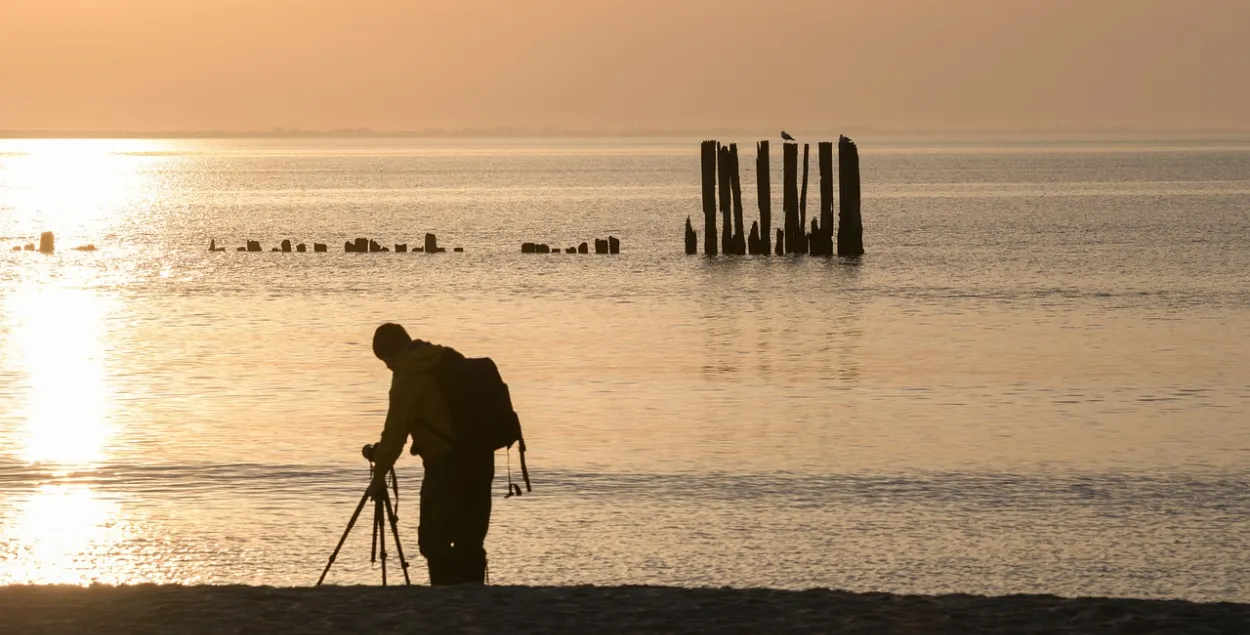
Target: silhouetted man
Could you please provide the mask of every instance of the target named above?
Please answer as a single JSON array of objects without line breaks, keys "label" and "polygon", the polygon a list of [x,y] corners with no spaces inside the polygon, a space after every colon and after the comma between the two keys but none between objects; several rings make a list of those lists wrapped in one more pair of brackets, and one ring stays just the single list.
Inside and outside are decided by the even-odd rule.
[{"label": "silhouetted man", "polygon": [[376,329],[373,340],[373,351],[393,372],[388,412],[381,438],[375,447],[375,475],[371,487],[385,489],[385,476],[399,456],[408,437],[412,438],[411,452],[423,458],[424,474],[420,492],[419,551],[426,558],[431,585],[485,582],[486,554],[483,545],[488,529],[491,506],[491,485],[494,474],[494,454],[488,450],[453,447],[455,429],[435,373],[444,355],[455,355],[455,351],[410,337],[403,326],[387,322]]}]

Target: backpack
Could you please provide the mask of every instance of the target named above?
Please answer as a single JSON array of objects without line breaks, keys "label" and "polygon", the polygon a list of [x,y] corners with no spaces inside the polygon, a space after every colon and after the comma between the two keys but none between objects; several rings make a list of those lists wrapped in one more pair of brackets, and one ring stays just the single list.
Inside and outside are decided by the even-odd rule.
[{"label": "backpack", "polygon": [[[467,358],[453,349],[447,348],[435,374],[455,431],[454,446],[495,451],[501,449],[509,450],[515,443],[518,448],[522,473],[527,491],[532,491],[525,458],[526,447],[518,416],[513,407],[508,386],[503,380],[495,363],[489,357]],[[509,467],[508,478],[508,497],[521,494],[520,486],[512,483]]]}]

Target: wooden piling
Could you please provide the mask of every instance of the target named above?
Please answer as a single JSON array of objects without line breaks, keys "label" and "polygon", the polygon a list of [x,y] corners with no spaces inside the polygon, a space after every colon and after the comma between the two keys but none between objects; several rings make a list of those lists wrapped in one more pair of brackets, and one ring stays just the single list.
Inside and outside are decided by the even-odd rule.
[{"label": "wooden piling", "polygon": [[523,254],[531,254],[536,253],[536,244],[531,242],[522,243],[521,250]]},{"label": "wooden piling", "polygon": [[319,243],[314,243],[313,248],[313,252],[328,252],[328,245]]},{"label": "wooden piling", "polygon": [[304,253],[307,251],[307,247],[305,243],[301,243],[296,245],[295,249],[297,253]]},{"label": "wooden piling", "polygon": [[730,169],[733,216],[732,254],[744,255],[746,251],[745,237],[744,232],[743,209],[739,168],[739,156],[736,142],[729,146]]},{"label": "wooden piling", "polygon": [[285,239],[281,241],[280,246],[282,252],[287,253],[292,252],[292,244],[289,239]]},{"label": "wooden piling", "polygon": [[839,153],[839,212],[837,242],[838,256],[857,257],[863,254],[859,158],[856,144],[845,136],[840,136],[838,145]]},{"label": "wooden piling", "polygon": [[49,231],[41,233],[38,251],[47,254],[54,253],[55,249],[55,240],[53,232]]},{"label": "wooden piling", "polygon": [[780,228],[776,230],[776,234],[775,255],[781,255],[785,253],[784,248],[784,231]]},{"label": "wooden piling", "polygon": [[[701,142],[702,175],[702,195],[705,218],[704,245],[704,254],[709,255],[717,255],[716,230],[716,175],[718,142],[711,140]],[[580,246],[579,253],[586,253]]]},{"label": "wooden piling", "polygon": [[364,238],[356,238],[353,243],[353,247],[352,251],[360,253],[368,253],[368,240]]},{"label": "wooden piling", "polygon": [[760,217],[760,237],[761,241],[758,252],[765,255],[771,253],[771,198],[769,141],[765,140],[757,143],[757,182]]},{"label": "wooden piling", "polygon": [[251,252],[258,252],[262,251],[259,241],[248,240],[246,243],[246,251]]},{"label": "wooden piling", "polygon": [[[692,226],[690,217],[688,216],[686,221],[685,230],[685,254],[690,255],[697,254],[698,248],[697,239],[697,235]],[[570,254],[576,252],[577,249],[571,248]]]},{"label": "wooden piling", "polygon": [[373,253],[382,252],[383,250],[382,246],[371,238],[368,242],[368,252]]},{"label": "wooden piling", "polygon": [[834,223],[833,208],[833,142],[820,142],[818,146],[818,156],[820,175],[820,216],[819,239],[815,239],[818,245],[812,249],[812,255],[833,256],[832,240]]},{"label": "wooden piling", "polygon": [[761,254],[760,233],[758,221],[753,221],[748,239],[748,254],[753,255]]},{"label": "wooden piling", "polygon": [[620,250],[620,240],[613,236],[608,236],[608,254],[619,254]]},{"label": "wooden piling", "polygon": [[408,250],[408,246],[405,242],[404,244],[395,244],[394,249],[395,253],[406,253]]},{"label": "wooden piling", "polygon": [[595,247],[595,254],[609,254],[609,246],[608,241],[596,238],[594,239]]},{"label": "wooden piling", "polygon": [[577,252],[579,254],[589,254],[589,247],[587,242],[582,242],[578,245]]},{"label": "wooden piling", "polygon": [[808,185],[809,169],[809,144],[804,143],[803,146],[803,172],[799,208],[799,226],[797,253],[805,254],[809,252],[809,241],[806,233],[807,225],[806,205]]},{"label": "wooden piling", "polygon": [[797,177],[798,147],[796,143],[784,143],[783,148],[783,210],[785,215],[784,230],[785,253],[797,253],[798,242],[797,235],[803,231],[802,227],[799,223],[799,219]]},{"label": "wooden piling", "polygon": [[719,204],[721,213],[721,240],[720,247],[721,253],[728,254],[733,253],[732,247],[731,202],[731,162],[729,148],[721,145],[718,150],[718,168],[717,172]]}]

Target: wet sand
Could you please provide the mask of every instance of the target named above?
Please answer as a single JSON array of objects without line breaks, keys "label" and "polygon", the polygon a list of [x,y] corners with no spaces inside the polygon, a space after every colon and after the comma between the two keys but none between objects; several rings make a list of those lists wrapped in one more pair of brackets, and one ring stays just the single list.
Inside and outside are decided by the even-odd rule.
[{"label": "wet sand", "polygon": [[1250,604],[1038,596],[985,597],[962,595],[926,596],[863,594],[827,590],[789,591],[762,589],[697,589],[654,587],[467,587],[455,588],[349,587],[289,588],[232,586],[13,586],[0,588],[0,632],[7,634],[42,633],[439,633],[709,633],[1141,633],[1232,634],[1250,633]]}]

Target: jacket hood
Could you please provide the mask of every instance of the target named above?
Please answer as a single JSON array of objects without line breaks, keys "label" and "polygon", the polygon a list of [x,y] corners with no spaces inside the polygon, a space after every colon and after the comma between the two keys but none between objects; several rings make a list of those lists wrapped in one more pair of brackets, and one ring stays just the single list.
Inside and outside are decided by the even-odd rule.
[{"label": "jacket hood", "polygon": [[443,347],[418,340],[387,361],[387,366],[396,373],[406,374],[413,373],[422,373],[435,370],[443,356]]}]

